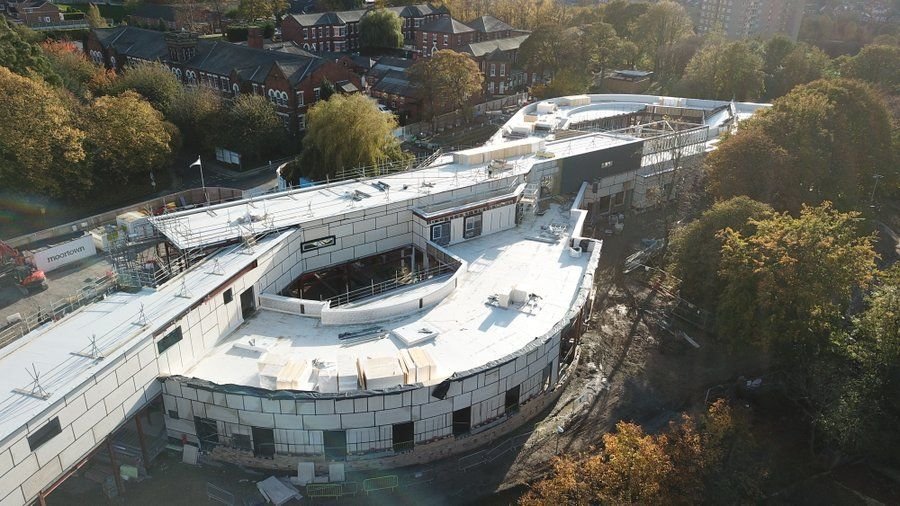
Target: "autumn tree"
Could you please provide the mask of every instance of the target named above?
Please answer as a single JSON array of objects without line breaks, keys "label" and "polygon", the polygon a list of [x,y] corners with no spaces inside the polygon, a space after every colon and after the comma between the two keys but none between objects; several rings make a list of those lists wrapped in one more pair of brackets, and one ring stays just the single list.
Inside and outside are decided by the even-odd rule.
[{"label": "autumn tree", "polygon": [[725,283],[718,309],[718,324],[721,335],[773,350],[782,361],[800,367],[827,343],[831,328],[839,323],[849,304],[853,291],[865,287],[873,278],[875,256],[872,236],[859,236],[856,223],[860,213],[837,211],[827,202],[817,207],[803,207],[798,218],[786,213],[748,222],[756,230],[750,235],[727,227],[721,234],[723,243],[720,275]]},{"label": "autumn tree", "polygon": [[303,140],[303,153],[300,165],[290,179],[297,181],[301,177],[317,180],[341,170],[372,166],[388,162],[401,161],[407,159],[392,132],[398,126],[393,115],[382,113],[374,100],[361,94],[345,95],[336,94],[327,101],[318,101],[307,113],[307,133]]},{"label": "autumn tree", "polygon": [[740,41],[731,42],[715,41],[700,49],[689,62],[685,70],[683,80],[679,87],[682,93],[699,98],[726,100],[734,99],[743,101],[755,99],[762,95],[764,87],[763,59],[751,49],[747,43]]},{"label": "autumn tree", "polygon": [[0,67],[0,180],[4,189],[14,192],[73,197],[90,187],[90,176],[84,165],[85,154],[82,144],[85,134],[78,126],[73,115],[56,91],[39,79],[31,79],[13,73],[5,67]]},{"label": "autumn tree", "polygon": [[273,105],[264,96],[249,94],[243,94],[236,99],[226,111],[224,115],[223,128],[219,130],[215,140],[217,145],[239,153],[243,155],[243,162],[251,162],[272,159],[272,155],[282,153],[286,139],[286,131]]},{"label": "autumn tree", "polygon": [[87,127],[86,148],[95,176],[106,184],[126,183],[141,177],[149,177],[150,172],[160,169],[170,160],[173,132],[166,124],[161,113],[152,107],[145,98],[135,92],[127,91],[117,96],[108,96],[97,98],[87,111],[85,121]]},{"label": "autumn tree", "polygon": [[167,119],[178,127],[183,137],[184,146],[194,151],[207,151],[214,148],[218,127],[222,124],[224,111],[218,94],[211,90],[197,87],[199,88],[186,88],[174,98],[169,107]]},{"label": "autumn tree", "polygon": [[101,14],[98,7],[94,3],[90,3],[87,11],[85,14],[85,19],[88,23],[91,29],[102,28],[107,28],[108,24],[105,18]]},{"label": "autumn tree", "polygon": [[111,82],[111,78],[105,69],[91,61],[73,44],[69,42],[58,42],[48,41],[41,45],[42,49],[48,60],[52,69],[60,78],[60,84],[81,99],[89,99]]},{"label": "autumn tree", "polygon": [[380,8],[369,12],[363,16],[359,23],[359,32],[360,46],[368,48],[390,48],[390,49],[402,47],[404,39],[402,29],[403,21],[396,12],[384,8]]},{"label": "autumn tree", "polygon": [[[669,54],[669,50],[680,40],[693,34],[693,23],[682,5],[672,1],[665,0],[658,3],[651,4],[643,14],[635,21],[633,33],[635,38],[643,53],[649,58],[654,72],[660,73],[662,69],[669,67],[666,60]],[[670,76],[658,75],[659,79],[665,80]]]},{"label": "autumn tree", "polygon": [[482,91],[483,75],[476,62],[467,55],[450,50],[440,50],[429,58],[420,60],[409,69],[410,80],[416,88],[418,94],[425,104],[427,113],[432,118],[441,112],[459,110],[469,103],[470,99],[476,96]]},{"label": "autumn tree", "polygon": [[900,94],[900,47],[884,45],[867,45],[858,54],[850,59],[843,69],[843,74],[848,77],[856,78],[885,88],[891,92]]},{"label": "autumn tree", "polygon": [[723,240],[719,233],[727,228],[738,232],[745,236],[752,235],[756,228],[752,221],[767,217],[772,211],[772,207],[743,196],[716,203],[697,219],[676,230],[670,244],[671,260],[670,272],[680,280],[680,295],[689,301],[709,311],[714,311],[724,288],[719,273]]},{"label": "autumn tree", "polygon": [[162,65],[157,63],[145,63],[130,67],[109,86],[108,94],[117,95],[129,91],[134,91],[145,98],[159,111],[166,114],[172,101],[182,92],[182,86],[174,75]]},{"label": "autumn tree", "polygon": [[273,18],[282,13],[286,12],[289,6],[287,0],[240,0],[237,8],[240,18],[249,23]]},{"label": "autumn tree", "polygon": [[818,80],[795,88],[774,103],[772,108],[762,111],[743,123],[737,133],[721,142],[718,150],[707,159],[706,167],[714,196],[723,199],[738,195],[746,195],[770,204],[778,210],[798,211],[803,203],[816,204],[828,199],[840,206],[854,206],[870,195],[877,174],[883,176],[882,184],[896,184],[898,176],[892,148],[891,125],[884,103],[870,87],[858,81],[842,79]]},{"label": "autumn tree", "polygon": [[566,456],[555,458],[550,476],[533,484],[530,489],[519,501],[520,506],[620,504],[741,504],[755,502],[761,498],[760,487],[764,474],[758,463],[753,461],[754,444],[745,418],[735,413],[725,401],[717,400],[703,416],[693,417],[685,415],[670,424],[662,434],[646,435],[641,427],[629,422],[618,422],[615,432],[604,434],[602,447],[597,451],[571,457]]},{"label": "autumn tree", "polygon": [[61,82],[59,76],[53,71],[52,67],[38,45],[33,43],[22,36],[19,27],[9,26],[5,16],[0,16],[0,66],[5,67],[11,71],[22,76],[42,78],[51,84],[57,84]]}]

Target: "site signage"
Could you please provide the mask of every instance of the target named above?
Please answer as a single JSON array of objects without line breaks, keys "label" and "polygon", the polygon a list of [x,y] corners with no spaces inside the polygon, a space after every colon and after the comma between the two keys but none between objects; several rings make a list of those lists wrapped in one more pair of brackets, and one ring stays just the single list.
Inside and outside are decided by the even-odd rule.
[{"label": "site signage", "polygon": [[36,267],[44,272],[48,272],[74,262],[96,255],[96,249],[91,235],[85,235],[77,239],[42,250],[33,252]]}]

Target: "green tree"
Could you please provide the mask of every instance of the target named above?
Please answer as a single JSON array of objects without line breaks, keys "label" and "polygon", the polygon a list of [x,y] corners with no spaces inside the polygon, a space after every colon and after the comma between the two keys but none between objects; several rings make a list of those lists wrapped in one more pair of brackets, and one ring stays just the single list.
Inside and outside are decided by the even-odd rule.
[{"label": "green tree", "polygon": [[149,177],[150,172],[161,168],[170,160],[172,136],[172,130],[166,124],[161,113],[152,107],[145,98],[135,92],[127,91],[117,96],[98,97],[86,112],[85,122],[87,126],[86,150],[96,179],[107,185],[127,183],[141,177]]},{"label": "green tree", "polygon": [[[719,148],[705,161],[713,194],[719,200],[742,194],[770,204],[778,210],[798,211],[803,203],[816,204],[828,199],[840,206],[854,207],[871,194],[875,174],[883,175],[885,187],[893,187],[898,179],[898,169],[894,161],[890,121],[884,103],[871,88],[862,82],[843,79],[818,80],[796,87],[790,93],[774,101],[772,108],[761,112],[742,124],[738,133],[722,141]],[[774,155],[767,158],[765,150],[769,150]]]},{"label": "green tree", "polygon": [[402,47],[404,39],[402,29],[403,21],[396,12],[384,8],[380,8],[369,12],[363,16],[359,23],[359,38],[361,47],[372,48],[398,48]]},{"label": "green tree", "polygon": [[85,133],[76,126],[75,118],[57,92],[41,80],[28,78],[12,73],[8,68],[0,67],[0,179],[4,188],[13,192],[73,197],[90,187],[90,176],[83,163],[85,155],[82,145]]},{"label": "green tree", "polygon": [[166,114],[171,103],[182,91],[182,86],[176,77],[162,65],[157,63],[145,63],[130,67],[124,72],[110,85],[108,90],[109,94],[116,95],[129,91],[134,91],[146,98],[159,111]]},{"label": "green tree", "polygon": [[723,239],[719,233],[727,228],[734,230],[747,237],[755,232],[755,226],[751,220],[763,219],[772,213],[772,207],[744,196],[740,196],[716,203],[695,220],[675,231],[670,245],[671,259],[670,272],[680,280],[680,295],[689,301],[707,310],[714,311],[719,300],[723,289],[723,282],[719,275]]},{"label": "green tree", "polygon": [[483,75],[475,61],[467,55],[450,50],[440,50],[429,58],[420,60],[409,69],[410,81],[416,86],[418,94],[427,106],[426,112],[432,118],[438,114],[447,111],[459,110],[482,91]]},{"label": "green tree", "polygon": [[272,104],[262,96],[249,94],[238,97],[226,112],[225,117],[225,127],[220,130],[217,141],[217,145],[242,154],[244,163],[271,159],[273,154],[281,153],[286,140],[286,131]]},{"label": "green tree", "polygon": [[737,41],[735,42],[714,42],[705,46],[693,56],[686,68],[680,89],[686,94],[700,98],[724,100],[735,99],[741,101],[755,99],[762,95],[764,87],[763,59],[758,55],[745,42]]},{"label": "green tree", "polygon": [[89,25],[92,29],[101,28],[105,28],[109,26],[106,20],[101,14],[98,8],[94,3],[90,3],[87,11],[85,14],[85,18]]},{"label": "green tree", "polygon": [[[659,73],[664,69],[671,67],[668,63],[667,59],[671,49],[680,40],[693,34],[693,24],[684,7],[673,1],[664,0],[649,6],[646,12],[635,21],[634,36],[643,53],[647,56],[652,64],[653,71]],[[657,75],[658,79],[666,80],[671,76]]]},{"label": "green tree", "polygon": [[783,35],[777,35],[766,41],[763,47],[764,63],[764,70],[767,74],[772,75],[781,67],[784,60],[795,48],[797,44],[791,39]]},{"label": "green tree", "polygon": [[825,53],[816,47],[802,43],[797,45],[779,61],[777,65],[770,73],[767,69],[766,88],[766,96],[770,98],[776,98],[784,95],[798,85],[808,83],[825,77],[830,73],[831,60]]},{"label": "green tree", "polygon": [[844,76],[860,79],[876,85],[883,86],[892,93],[900,94],[900,47],[883,45],[867,45],[859,53],[848,61],[843,70]]},{"label": "green tree", "polygon": [[584,62],[582,69],[602,74],[613,67],[621,66],[626,62],[622,50],[622,40],[617,35],[613,26],[607,23],[598,22],[583,27],[578,36],[578,47],[582,50]]},{"label": "green tree", "polygon": [[566,68],[557,72],[551,82],[546,85],[536,85],[532,90],[533,95],[539,99],[544,99],[563,96],[581,94],[587,92],[591,84],[590,74],[586,73],[583,68],[579,70],[571,69]]},{"label": "green tree", "polygon": [[570,51],[572,40],[565,36],[572,32],[565,31],[560,25],[550,24],[544,24],[535,29],[521,45],[517,54],[517,59],[529,73],[537,73],[542,76],[547,72],[554,73],[562,67],[566,61]]},{"label": "green tree", "polygon": [[786,365],[803,365],[828,343],[830,332],[841,320],[848,307],[853,291],[865,287],[873,278],[875,256],[872,236],[859,237],[855,223],[860,214],[855,212],[842,213],[833,209],[829,202],[817,207],[804,206],[797,218],[785,213],[749,222],[756,230],[749,236],[733,229],[725,229],[721,234],[723,241],[720,274],[725,286],[719,303],[718,320],[721,334],[745,342],[757,343],[775,352],[775,356]]},{"label": "green tree", "polygon": [[371,166],[388,162],[403,161],[406,157],[392,133],[398,124],[392,115],[382,113],[374,100],[361,94],[345,95],[337,94],[327,101],[318,101],[307,113],[307,133],[303,140],[303,152],[301,163],[294,170],[291,179],[296,182],[301,177],[315,180],[324,179],[326,175],[333,175],[339,170]]},{"label": "green tree", "polygon": [[18,27],[13,27],[8,24],[5,16],[0,16],[0,65],[22,76],[42,78],[51,84],[60,84],[61,80],[57,74],[53,71],[52,67],[38,45],[26,40]]},{"label": "green tree", "polygon": [[603,15],[603,20],[613,26],[619,36],[629,38],[633,36],[635,23],[649,8],[651,4],[644,2],[633,2],[626,0],[613,0],[604,6]]},{"label": "green tree", "polygon": [[186,88],[174,98],[169,107],[167,119],[176,125],[182,134],[185,147],[198,151],[208,151],[214,148],[218,130],[224,119],[224,113],[219,95],[210,89],[199,88]]}]

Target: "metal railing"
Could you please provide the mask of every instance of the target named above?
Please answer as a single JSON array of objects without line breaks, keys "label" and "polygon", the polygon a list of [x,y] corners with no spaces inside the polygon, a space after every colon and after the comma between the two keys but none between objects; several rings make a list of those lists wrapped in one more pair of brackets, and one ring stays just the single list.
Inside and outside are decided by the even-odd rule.
[{"label": "metal railing", "polygon": [[442,264],[425,270],[422,270],[411,273],[394,275],[396,277],[377,283],[373,282],[368,286],[349,291],[339,295],[326,299],[329,301],[332,308],[337,307],[378,295],[400,288],[411,286],[456,271],[454,266],[446,264]]},{"label": "metal railing", "polygon": [[48,322],[58,320],[70,313],[105,296],[118,289],[118,277],[113,273],[108,273],[100,279],[90,282],[70,296],[48,305],[38,305],[29,313],[22,315],[21,319],[0,331],[0,348],[4,347],[27,334],[33,330]]}]

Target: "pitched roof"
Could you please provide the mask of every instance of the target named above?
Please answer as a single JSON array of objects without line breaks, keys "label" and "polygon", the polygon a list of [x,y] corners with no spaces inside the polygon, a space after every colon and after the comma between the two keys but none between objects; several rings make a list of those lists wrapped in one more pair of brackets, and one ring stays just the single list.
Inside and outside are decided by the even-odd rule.
[{"label": "pitched roof", "polygon": [[[201,39],[197,42],[195,55],[183,65],[188,68],[219,75],[229,75],[233,70],[244,80],[252,82],[262,83],[274,66],[278,66],[292,85],[296,85],[314,70],[326,63],[323,59],[304,51],[286,52],[258,49],[222,41],[213,41]],[[121,26],[114,28],[93,30],[102,46],[114,48],[119,54],[150,60],[167,60],[168,51],[163,32],[142,29],[129,26]]]},{"label": "pitched roof", "polygon": [[455,34],[473,32],[474,29],[459,21],[452,18],[442,17],[431,22],[421,27],[421,31],[428,32]]},{"label": "pitched roof", "polygon": [[466,24],[475,30],[484,33],[491,33],[509,30],[513,30],[513,27],[502,21],[492,16],[484,15]]},{"label": "pitched roof", "polygon": [[480,57],[496,51],[504,52],[518,49],[523,42],[530,36],[526,34],[513,37],[504,38],[472,43],[468,44],[462,48],[462,52],[468,53],[475,57]]},{"label": "pitched roof", "polygon": [[364,9],[356,10],[307,14],[292,14],[291,17],[295,19],[301,26],[329,26],[342,25],[353,22],[358,22],[368,11]]},{"label": "pitched roof", "polygon": [[443,5],[436,7],[434,7],[428,4],[419,4],[417,5],[413,5],[393,7],[388,7],[388,9],[397,13],[400,17],[409,18],[420,18],[428,15],[441,14],[449,14],[449,10]]},{"label": "pitched roof", "polygon": [[174,6],[170,5],[148,4],[142,4],[135,9],[131,14],[132,16],[150,19],[162,19],[166,21],[175,22],[176,20],[176,10]]},{"label": "pitched roof", "polygon": [[374,90],[382,92],[405,97],[416,97],[415,89],[404,72],[392,70],[389,70],[373,87]]},{"label": "pitched roof", "polygon": [[124,25],[119,27],[94,29],[93,31],[101,45],[106,48],[113,48],[120,54],[151,61],[168,58],[168,49],[162,32],[151,30],[141,29],[136,27]]}]

